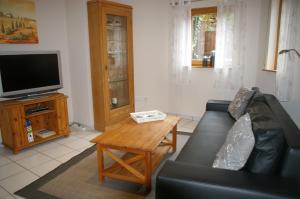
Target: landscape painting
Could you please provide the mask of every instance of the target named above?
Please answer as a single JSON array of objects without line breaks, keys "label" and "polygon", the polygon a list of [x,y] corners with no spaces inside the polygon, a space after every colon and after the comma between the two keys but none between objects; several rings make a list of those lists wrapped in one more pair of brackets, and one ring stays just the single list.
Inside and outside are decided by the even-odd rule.
[{"label": "landscape painting", "polygon": [[37,26],[35,11],[35,0],[0,0],[0,44],[27,44],[38,43],[38,39]]}]

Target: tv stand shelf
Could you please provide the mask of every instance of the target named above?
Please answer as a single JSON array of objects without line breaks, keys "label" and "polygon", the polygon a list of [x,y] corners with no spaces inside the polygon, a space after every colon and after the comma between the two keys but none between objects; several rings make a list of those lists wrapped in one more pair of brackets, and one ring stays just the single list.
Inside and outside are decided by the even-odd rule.
[{"label": "tv stand shelf", "polygon": [[[0,123],[2,139],[4,145],[9,148],[15,153],[25,148],[51,140],[60,137],[69,135],[68,117],[67,104],[67,96],[59,93],[55,93],[47,95],[37,98],[25,101],[21,100],[16,100],[0,101]],[[38,137],[37,134],[41,130],[45,129],[56,132],[55,134],[45,138]],[[31,124],[34,139],[31,143],[28,138],[28,133],[26,127],[26,121],[29,120]],[[26,115],[26,111],[40,106],[48,107],[48,109]]]},{"label": "tv stand shelf", "polygon": [[26,118],[30,118],[42,115],[44,114],[55,113],[55,110],[45,110],[43,111],[37,112],[27,115],[26,114]]},{"label": "tv stand shelf", "polygon": [[42,138],[36,137],[34,142],[30,143],[29,146],[33,146],[37,144],[43,143],[57,138],[62,137],[62,135],[56,135],[58,134],[45,138]]}]

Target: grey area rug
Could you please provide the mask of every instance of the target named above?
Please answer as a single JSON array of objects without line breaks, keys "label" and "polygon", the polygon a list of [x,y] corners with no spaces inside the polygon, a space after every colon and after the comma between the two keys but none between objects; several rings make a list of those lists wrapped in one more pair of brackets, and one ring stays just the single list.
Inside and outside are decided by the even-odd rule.
[{"label": "grey area rug", "polygon": [[[146,193],[144,187],[138,184],[106,178],[104,183],[100,184],[98,180],[98,172],[96,154],[96,147],[94,146],[86,150],[42,177],[15,193],[16,194],[23,197],[33,199],[59,199],[57,198],[66,199],[87,199],[85,198],[94,199],[110,198],[115,199],[155,199],[155,181],[157,173],[166,160],[170,159],[172,160],[176,158],[184,145],[189,138],[189,135],[184,133],[178,132],[177,141],[177,152],[173,154],[168,154],[156,171],[152,176],[152,190],[150,193]],[[104,157],[106,165],[112,164],[109,158]]]}]

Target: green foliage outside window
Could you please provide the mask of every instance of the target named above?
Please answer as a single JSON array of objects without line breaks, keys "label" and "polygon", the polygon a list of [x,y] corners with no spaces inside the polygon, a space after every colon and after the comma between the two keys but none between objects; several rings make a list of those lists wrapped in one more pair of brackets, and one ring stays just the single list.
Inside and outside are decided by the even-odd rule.
[{"label": "green foliage outside window", "polygon": [[201,31],[205,32],[212,31],[216,31],[216,15],[215,13],[213,14],[209,14],[197,15],[192,17],[192,59],[198,60],[202,59],[202,56],[204,56],[199,54],[201,46],[199,40],[200,42],[200,40],[199,36]]}]

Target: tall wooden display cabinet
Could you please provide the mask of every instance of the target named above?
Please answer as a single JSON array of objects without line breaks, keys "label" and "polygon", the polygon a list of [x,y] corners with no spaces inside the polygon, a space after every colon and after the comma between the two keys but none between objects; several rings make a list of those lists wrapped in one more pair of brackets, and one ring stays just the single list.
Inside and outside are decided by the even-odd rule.
[{"label": "tall wooden display cabinet", "polygon": [[90,0],[88,4],[89,36],[90,42],[91,70],[94,114],[94,125],[96,130],[104,131],[111,125],[116,123],[121,120],[128,117],[130,112],[134,112],[134,89],[133,66],[133,50],[132,27],[132,7],[130,6],[102,0]]}]

